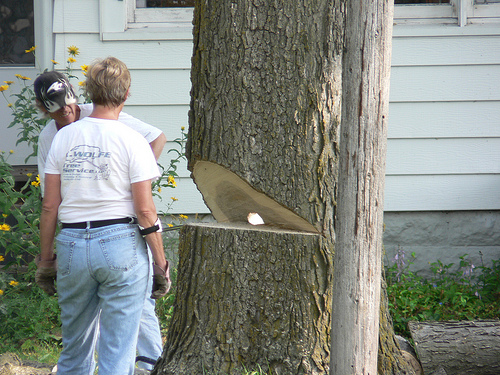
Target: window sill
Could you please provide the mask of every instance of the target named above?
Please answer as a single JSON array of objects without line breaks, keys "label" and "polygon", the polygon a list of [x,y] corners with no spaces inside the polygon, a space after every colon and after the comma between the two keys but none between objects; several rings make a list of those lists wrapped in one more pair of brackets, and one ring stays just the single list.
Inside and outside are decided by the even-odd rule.
[{"label": "window sill", "polygon": [[102,41],[115,41],[138,40],[193,40],[192,31],[192,23],[180,23],[173,26],[170,24],[166,25],[157,24],[153,27],[137,24],[129,24],[129,28],[123,32],[106,32],[102,33]]},{"label": "window sill", "polygon": [[452,24],[398,24],[396,20],[393,29],[393,37],[420,36],[438,37],[445,36],[473,36],[477,35],[484,36],[496,36],[500,35],[500,29],[497,24],[469,24],[463,27],[458,26],[456,23]]}]

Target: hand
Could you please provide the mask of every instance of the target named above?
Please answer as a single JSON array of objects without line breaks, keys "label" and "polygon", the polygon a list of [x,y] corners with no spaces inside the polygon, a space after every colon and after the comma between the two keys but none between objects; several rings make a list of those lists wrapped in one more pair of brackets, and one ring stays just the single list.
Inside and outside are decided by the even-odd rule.
[{"label": "hand", "polygon": [[41,289],[49,295],[53,296],[56,292],[55,282],[57,274],[57,261],[55,255],[53,260],[49,261],[41,260],[40,254],[35,258],[35,262],[37,266],[37,270],[35,276],[35,281]]},{"label": "hand", "polygon": [[155,264],[153,266],[154,273],[153,278],[153,285],[151,297],[153,299],[158,299],[166,295],[170,289],[171,285],[171,281],[169,275],[169,262],[167,261],[165,270],[159,266]]}]

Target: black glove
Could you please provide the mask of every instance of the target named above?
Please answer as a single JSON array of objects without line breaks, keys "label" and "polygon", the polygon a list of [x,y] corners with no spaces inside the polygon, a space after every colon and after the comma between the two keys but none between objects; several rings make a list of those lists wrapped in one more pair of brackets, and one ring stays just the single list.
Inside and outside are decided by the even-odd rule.
[{"label": "black glove", "polygon": [[151,297],[153,299],[158,299],[166,295],[170,289],[171,283],[169,275],[169,263],[167,260],[166,267],[166,271],[159,266],[155,264],[153,266],[154,273],[153,278],[153,285]]},{"label": "black glove", "polygon": [[37,270],[35,276],[35,281],[41,289],[49,295],[53,296],[56,292],[55,282],[57,274],[57,261],[55,255],[53,260],[49,261],[41,260],[40,254],[35,258],[35,262],[37,266]]}]

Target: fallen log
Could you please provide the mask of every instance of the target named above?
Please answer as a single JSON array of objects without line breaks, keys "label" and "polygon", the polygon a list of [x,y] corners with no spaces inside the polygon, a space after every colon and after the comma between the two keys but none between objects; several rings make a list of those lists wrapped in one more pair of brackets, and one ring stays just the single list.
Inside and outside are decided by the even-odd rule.
[{"label": "fallen log", "polygon": [[415,347],[425,374],[432,374],[443,370],[449,375],[500,375],[500,320],[482,320],[480,321],[456,321],[434,322],[421,322],[413,321],[408,324]]}]

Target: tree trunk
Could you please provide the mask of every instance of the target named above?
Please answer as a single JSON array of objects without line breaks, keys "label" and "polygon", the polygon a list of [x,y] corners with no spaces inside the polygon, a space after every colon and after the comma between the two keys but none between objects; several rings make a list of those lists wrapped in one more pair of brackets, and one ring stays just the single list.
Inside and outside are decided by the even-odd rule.
[{"label": "tree trunk", "polygon": [[[391,56],[392,20],[393,4],[388,0],[371,1],[347,1],[343,70],[342,120],[340,130],[340,158],[336,231],[337,238],[334,262],[335,268],[333,291],[331,370],[331,375],[360,374],[377,374],[382,247],[383,208],[387,135],[387,121],[389,98],[389,77]],[[339,336],[346,338],[338,341]]]},{"label": "tree trunk", "polygon": [[190,124],[186,149],[189,170],[194,171],[195,182],[212,210],[224,204],[225,196],[209,197],[203,193],[209,180],[197,177],[196,163],[201,160],[220,165],[245,180],[252,189],[263,194],[308,222],[328,237],[332,237],[333,229],[337,167],[337,133],[340,117],[342,28],[341,0],[300,1],[224,0],[212,0],[195,2],[194,31],[194,50],[191,75],[192,82]]},{"label": "tree trunk", "polygon": [[425,374],[431,374],[441,368],[449,375],[495,375],[500,374],[500,320],[485,320],[483,321],[460,321],[438,322],[420,322],[414,321],[409,323],[411,333],[421,363]]},{"label": "tree trunk", "polygon": [[330,254],[323,253],[322,235],[241,224],[193,225],[183,226],[179,254],[178,289],[174,315],[168,333],[166,350],[157,366],[159,374],[243,374],[242,365],[248,370],[256,370],[259,365],[273,374],[291,375],[296,374],[325,374],[328,368],[329,329],[330,317],[332,267]]},{"label": "tree trunk", "polygon": [[[241,374],[237,369],[243,366],[250,370],[259,365],[264,371],[275,370],[279,374],[328,374],[330,360],[329,355],[335,212],[338,163],[338,129],[340,124],[341,66],[343,45],[344,7],[342,0],[293,1],[229,0],[198,1],[194,5],[194,49],[191,74],[192,86],[187,149],[188,167],[206,203],[219,223],[215,226],[188,226],[181,232],[176,303],[164,353],[152,374],[172,374],[225,373]],[[393,374],[404,373],[396,360],[398,348],[395,341],[389,344]],[[246,218],[257,213],[265,224],[249,227]]]}]

